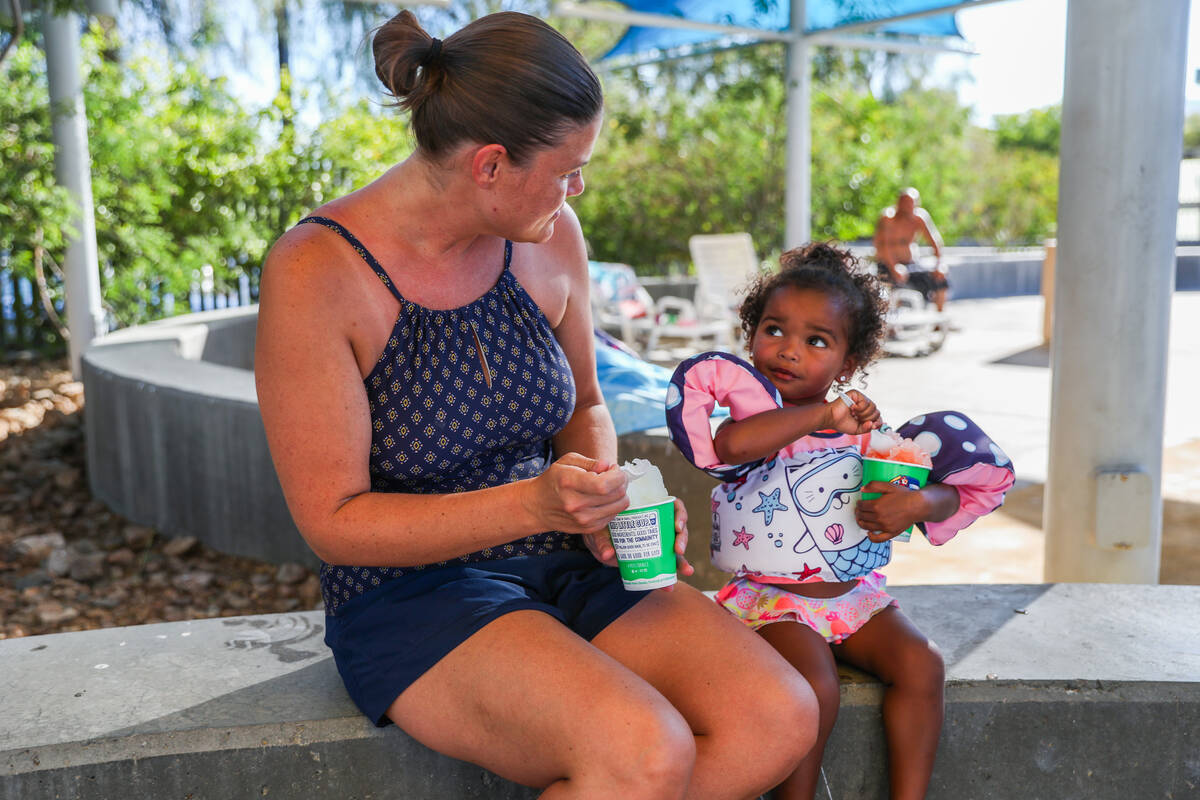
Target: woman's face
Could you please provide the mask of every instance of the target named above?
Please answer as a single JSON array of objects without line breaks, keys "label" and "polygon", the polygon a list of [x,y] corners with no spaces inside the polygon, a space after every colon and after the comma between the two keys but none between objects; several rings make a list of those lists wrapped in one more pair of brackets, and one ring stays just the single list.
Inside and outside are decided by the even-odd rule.
[{"label": "woman's face", "polygon": [[570,129],[557,146],[537,151],[522,167],[512,167],[512,189],[506,196],[511,198],[508,211],[505,215],[507,236],[514,241],[533,242],[545,242],[552,236],[555,222],[561,213],[566,198],[581,194],[584,188],[582,169],[590,159],[601,125],[601,118],[597,117],[592,122]]},{"label": "woman's face", "polygon": [[767,301],[750,343],[751,357],[756,368],[770,379],[779,390],[784,401],[794,405],[806,405],[824,401],[831,385],[838,377],[852,371],[853,366],[848,359],[847,316],[839,299],[820,290],[804,289],[783,285],[774,290]]}]

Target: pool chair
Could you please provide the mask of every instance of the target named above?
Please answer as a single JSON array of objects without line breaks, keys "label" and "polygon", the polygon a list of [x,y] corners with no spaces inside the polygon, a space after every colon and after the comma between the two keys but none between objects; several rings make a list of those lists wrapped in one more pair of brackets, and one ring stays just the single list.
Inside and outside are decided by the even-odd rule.
[{"label": "pool chair", "polygon": [[735,310],[743,295],[748,282],[759,273],[760,267],[750,234],[742,233],[694,235],[689,238],[689,249],[698,282],[696,296],[697,313],[711,317],[724,314],[732,326],[736,324]]},{"label": "pool chair", "polygon": [[695,304],[685,298],[666,296],[655,301],[638,281],[633,269],[626,264],[590,261],[589,267],[592,289],[591,303],[594,327],[620,338],[628,347],[647,358],[666,340],[679,343],[690,350],[730,349],[733,343],[731,318],[727,314],[712,319],[701,316]]}]

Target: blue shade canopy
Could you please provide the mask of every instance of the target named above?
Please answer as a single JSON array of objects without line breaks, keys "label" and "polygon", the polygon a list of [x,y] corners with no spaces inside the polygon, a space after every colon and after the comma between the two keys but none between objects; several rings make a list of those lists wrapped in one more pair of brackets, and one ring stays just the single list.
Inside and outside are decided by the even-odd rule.
[{"label": "blue shade canopy", "polygon": [[[872,33],[950,37],[960,35],[952,13],[897,20],[896,17],[963,5],[962,1],[934,0],[807,0],[805,33],[814,33],[852,24],[875,22],[881,23],[871,28]],[[790,0],[628,0],[622,3],[634,12],[666,15],[699,22],[782,32],[790,29]],[[727,34],[711,31],[632,26],[604,58],[638,54],[653,50],[664,50],[727,38]]]}]

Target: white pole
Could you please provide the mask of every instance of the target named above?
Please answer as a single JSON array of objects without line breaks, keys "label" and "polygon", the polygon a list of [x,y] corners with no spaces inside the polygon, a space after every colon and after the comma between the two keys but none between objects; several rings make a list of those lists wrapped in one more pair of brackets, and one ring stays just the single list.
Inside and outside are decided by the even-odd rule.
[{"label": "white pole", "polygon": [[1175,266],[1175,233],[1182,137],[1189,0],[1157,0],[1150,14],[1141,0],[1069,0],[1062,130],[1052,362],[1049,474],[1045,493],[1045,576],[1047,581],[1157,583],[1161,552],[1161,477],[1169,313]]},{"label": "white pole", "polygon": [[811,139],[810,116],[811,81],[810,47],[804,36],[806,15],[805,0],[791,0],[791,30],[793,37],[788,47],[787,82],[787,115],[785,221],[785,248],[795,247],[808,241],[811,235]]},{"label": "white pole", "polygon": [[53,123],[52,135],[55,146],[55,173],[57,182],[68,190],[77,205],[76,214],[71,223],[76,233],[68,242],[65,261],[65,287],[67,312],[70,335],[69,350],[72,373],[77,377],[81,376],[80,362],[81,354],[91,341],[104,331],[88,148],[80,63],[80,18],[73,11],[59,14],[45,13],[44,27],[49,93]]}]

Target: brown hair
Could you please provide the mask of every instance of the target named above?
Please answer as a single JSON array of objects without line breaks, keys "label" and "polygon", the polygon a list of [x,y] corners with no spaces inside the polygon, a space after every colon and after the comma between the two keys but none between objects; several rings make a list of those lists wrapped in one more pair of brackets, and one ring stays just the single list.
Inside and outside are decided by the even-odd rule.
[{"label": "brown hair", "polygon": [[410,111],[418,148],[435,157],[466,141],[503,144],[514,163],[523,164],[534,150],[556,145],[571,128],[591,122],[602,111],[603,99],[599,81],[580,53],[557,31],[536,17],[516,12],[498,12],[473,21],[441,42],[427,34],[410,11],[402,11],[375,31],[373,47],[377,76],[403,109]]},{"label": "brown hair", "polygon": [[780,271],[762,274],[752,282],[739,309],[741,326],[748,344],[762,317],[767,301],[775,290],[783,286],[820,291],[843,300],[847,314],[848,355],[861,371],[879,355],[885,328],[884,320],[887,307],[876,275],[861,269],[859,261],[853,254],[830,243],[815,242],[784,252],[780,257]]}]

